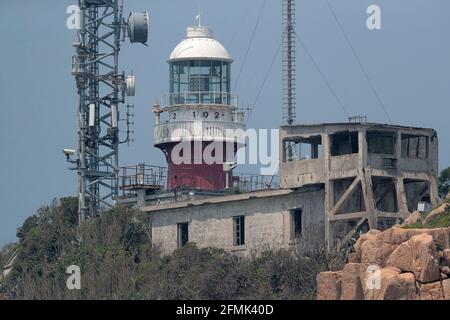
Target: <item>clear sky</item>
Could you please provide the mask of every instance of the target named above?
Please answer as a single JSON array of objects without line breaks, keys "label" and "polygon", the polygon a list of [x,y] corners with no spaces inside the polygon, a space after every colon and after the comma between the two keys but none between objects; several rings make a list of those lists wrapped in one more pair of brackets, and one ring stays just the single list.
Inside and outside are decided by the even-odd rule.
[{"label": "clear sky", "polygon": [[[75,32],[66,28],[66,8],[76,0],[1,0],[0,5],[0,109],[0,246],[15,239],[16,228],[42,205],[50,203],[54,197],[74,195],[76,190],[76,173],[68,170],[61,150],[65,147],[76,148],[76,93],[74,80],[70,73]],[[450,165],[450,111],[450,29],[449,24],[450,0],[329,0],[395,124],[436,128],[440,139],[439,161],[441,169]],[[166,61],[172,49],[185,35],[185,27],[195,24],[195,17],[199,9],[203,14],[202,23],[213,28],[217,39],[223,43],[235,60],[232,71],[235,79],[244,57],[263,0],[125,0],[125,12],[148,10],[151,18],[150,47],[125,43],[121,57],[121,69],[133,71],[137,78],[137,96],[128,100],[136,105],[136,142],[129,147],[122,146],[120,158],[122,166],[142,162],[164,165],[163,153],[153,147],[153,98],[161,96],[168,91],[168,69]],[[297,0],[297,31],[349,113],[367,115],[370,122],[388,122],[335,20],[325,0]],[[242,106],[253,104],[279,44],[281,32],[281,0],[268,0],[236,89]],[[301,123],[346,121],[346,116],[302,47],[297,45],[297,121]],[[280,54],[269,75],[265,87],[247,127],[260,128],[277,128],[281,121],[281,58]],[[382,29],[369,31],[366,25],[367,7],[373,4],[380,5]]]}]

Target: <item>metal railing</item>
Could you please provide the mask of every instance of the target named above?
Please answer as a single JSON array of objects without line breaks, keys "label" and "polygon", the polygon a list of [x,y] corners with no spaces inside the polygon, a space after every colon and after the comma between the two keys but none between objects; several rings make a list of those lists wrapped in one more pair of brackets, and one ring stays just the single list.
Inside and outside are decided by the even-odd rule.
[{"label": "metal railing", "polygon": [[169,142],[202,140],[207,141],[211,140],[216,141],[231,140],[229,141],[241,140],[245,127],[243,114],[241,117],[238,112],[232,121],[191,121],[169,122],[155,125],[154,130],[154,139],[156,144]]},{"label": "metal railing", "polygon": [[367,123],[367,116],[357,115],[358,116],[354,116],[348,117],[349,124],[350,123]]},{"label": "metal railing", "polygon": [[[120,187],[123,197],[136,196],[138,190],[168,190],[167,179],[167,168],[165,167],[155,166],[143,164],[138,164],[138,165],[123,167],[121,168]],[[219,190],[226,193],[246,193],[255,191],[279,188],[279,176],[237,173],[232,175],[232,183],[229,189]],[[198,185],[197,177],[191,177],[189,182],[189,178],[183,178],[183,184],[187,185]]]},{"label": "metal railing", "polygon": [[240,192],[244,193],[249,192],[261,190],[274,189],[279,188],[279,182],[277,176],[262,175],[252,174],[245,174],[240,173],[236,174],[233,174],[233,192]]},{"label": "metal railing", "polygon": [[161,102],[161,106],[164,107],[182,105],[197,105],[201,104],[220,105],[228,105],[236,107],[238,106],[238,96],[227,92],[205,91],[185,91],[187,92],[171,93],[167,94],[163,96]]},{"label": "metal railing", "polygon": [[164,167],[141,164],[137,165],[124,167],[121,168],[120,184],[120,188],[123,192],[123,195],[135,192],[139,189],[166,189],[167,175],[167,169]]}]

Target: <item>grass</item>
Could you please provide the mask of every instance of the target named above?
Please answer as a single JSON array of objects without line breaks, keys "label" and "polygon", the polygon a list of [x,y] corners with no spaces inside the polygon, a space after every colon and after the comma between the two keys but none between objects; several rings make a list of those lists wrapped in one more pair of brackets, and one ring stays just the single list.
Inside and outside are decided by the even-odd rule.
[{"label": "grass", "polygon": [[440,215],[422,227],[426,228],[435,228],[446,227],[450,227],[450,212],[448,209],[445,213]]},{"label": "grass", "polygon": [[[421,213],[421,218],[418,222],[411,224],[403,226],[404,229],[420,229],[424,228],[428,229],[437,228],[450,227],[450,210],[448,210],[444,213],[439,215],[434,219],[426,224],[423,225],[422,222],[431,211],[426,213]],[[449,203],[450,199],[446,199],[443,203]]]}]

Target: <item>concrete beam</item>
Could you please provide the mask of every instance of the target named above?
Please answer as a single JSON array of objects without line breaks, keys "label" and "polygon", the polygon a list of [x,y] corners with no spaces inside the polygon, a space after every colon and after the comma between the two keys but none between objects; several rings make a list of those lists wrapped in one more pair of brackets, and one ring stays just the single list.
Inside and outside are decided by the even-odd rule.
[{"label": "concrete beam", "polygon": [[348,242],[358,229],[365,221],[368,218],[366,217],[362,217],[354,228],[344,236],[340,244],[339,245],[339,251],[343,249]]},{"label": "concrete beam", "polygon": [[353,213],[348,213],[335,215],[331,217],[330,216],[330,221],[338,221],[349,220],[353,220],[360,219],[367,216],[367,212],[357,212]]},{"label": "concrete beam", "polygon": [[394,180],[396,181],[395,186],[397,201],[398,207],[400,211],[404,212],[408,212],[408,210],[406,196],[403,179],[402,178],[398,178]]},{"label": "concrete beam", "polygon": [[[354,192],[359,184],[361,180],[360,177],[356,177],[353,181],[352,183],[339,200],[336,204],[330,211],[330,216],[331,216],[335,215],[338,210],[342,208],[343,205],[349,198]],[[331,180],[330,183],[333,183]]]},{"label": "concrete beam", "polygon": [[395,212],[389,212],[377,211],[377,216],[381,218],[386,218],[401,219],[405,219],[409,214],[409,212],[401,212],[403,211]]}]

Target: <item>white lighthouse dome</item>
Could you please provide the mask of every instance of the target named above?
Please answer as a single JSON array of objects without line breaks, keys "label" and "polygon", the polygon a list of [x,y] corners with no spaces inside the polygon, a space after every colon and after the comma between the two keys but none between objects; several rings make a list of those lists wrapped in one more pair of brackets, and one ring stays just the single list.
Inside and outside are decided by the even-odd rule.
[{"label": "white lighthouse dome", "polygon": [[204,60],[218,60],[230,62],[233,61],[230,55],[223,45],[213,38],[212,28],[203,26],[187,27],[187,37],[176,46],[169,57],[169,61],[184,60],[195,60],[199,59]]}]

